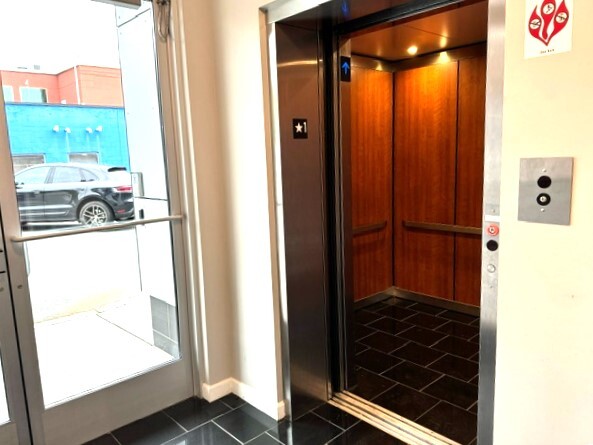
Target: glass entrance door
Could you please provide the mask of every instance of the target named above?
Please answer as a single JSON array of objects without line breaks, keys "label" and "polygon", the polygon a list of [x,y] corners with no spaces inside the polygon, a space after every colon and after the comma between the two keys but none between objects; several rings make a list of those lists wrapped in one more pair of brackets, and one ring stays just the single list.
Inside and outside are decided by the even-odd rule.
[{"label": "glass entrance door", "polygon": [[[30,0],[23,2],[0,1],[4,12],[16,19],[0,31],[0,75],[5,96],[2,125],[8,129],[0,159],[3,169],[0,200],[4,214],[8,258],[33,441],[48,444],[78,444],[192,395],[193,391],[183,273],[182,222],[175,186],[174,149],[166,136],[170,112],[162,106],[160,85],[166,44],[155,35],[155,14],[149,1],[134,10],[88,0]],[[18,20],[28,16],[26,27]]]}]

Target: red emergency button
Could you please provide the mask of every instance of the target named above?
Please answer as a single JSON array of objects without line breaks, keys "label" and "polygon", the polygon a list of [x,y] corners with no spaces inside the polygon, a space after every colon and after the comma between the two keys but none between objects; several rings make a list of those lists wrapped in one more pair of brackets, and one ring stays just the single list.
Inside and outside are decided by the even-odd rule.
[{"label": "red emergency button", "polygon": [[491,224],[487,226],[486,231],[489,236],[497,236],[499,233],[499,226],[496,224]]}]

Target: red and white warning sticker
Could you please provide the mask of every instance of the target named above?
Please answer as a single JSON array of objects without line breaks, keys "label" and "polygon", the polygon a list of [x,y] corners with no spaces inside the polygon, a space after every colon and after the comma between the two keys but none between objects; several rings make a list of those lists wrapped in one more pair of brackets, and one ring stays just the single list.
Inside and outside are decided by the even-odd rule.
[{"label": "red and white warning sticker", "polygon": [[525,48],[525,58],[531,58],[567,52],[572,49],[572,37],[573,31],[572,24],[574,19],[573,0],[526,0]]}]

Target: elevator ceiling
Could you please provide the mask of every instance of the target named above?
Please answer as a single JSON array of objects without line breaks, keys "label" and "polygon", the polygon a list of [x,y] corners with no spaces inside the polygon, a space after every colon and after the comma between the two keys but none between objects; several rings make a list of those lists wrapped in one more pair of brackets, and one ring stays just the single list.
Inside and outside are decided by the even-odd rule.
[{"label": "elevator ceiling", "polygon": [[[486,41],[487,35],[488,2],[484,1],[459,8],[452,9],[439,13],[403,23],[396,23],[375,31],[369,31],[356,35],[351,41],[353,54],[361,55],[389,61],[408,59],[416,56],[465,46]],[[417,53],[413,55],[408,54],[408,49],[413,46],[417,47]]]}]

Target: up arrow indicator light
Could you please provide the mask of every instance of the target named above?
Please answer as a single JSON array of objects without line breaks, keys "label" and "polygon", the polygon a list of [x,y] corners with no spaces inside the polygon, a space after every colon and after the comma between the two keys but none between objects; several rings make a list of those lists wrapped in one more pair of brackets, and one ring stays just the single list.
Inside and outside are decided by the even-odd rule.
[{"label": "up arrow indicator light", "polygon": [[344,62],[342,66],[345,75],[348,75],[348,73],[350,69],[350,67],[348,63],[346,62]]},{"label": "up arrow indicator light", "polygon": [[351,58],[342,56],[340,58],[340,80],[344,82],[350,82],[351,80]]}]

